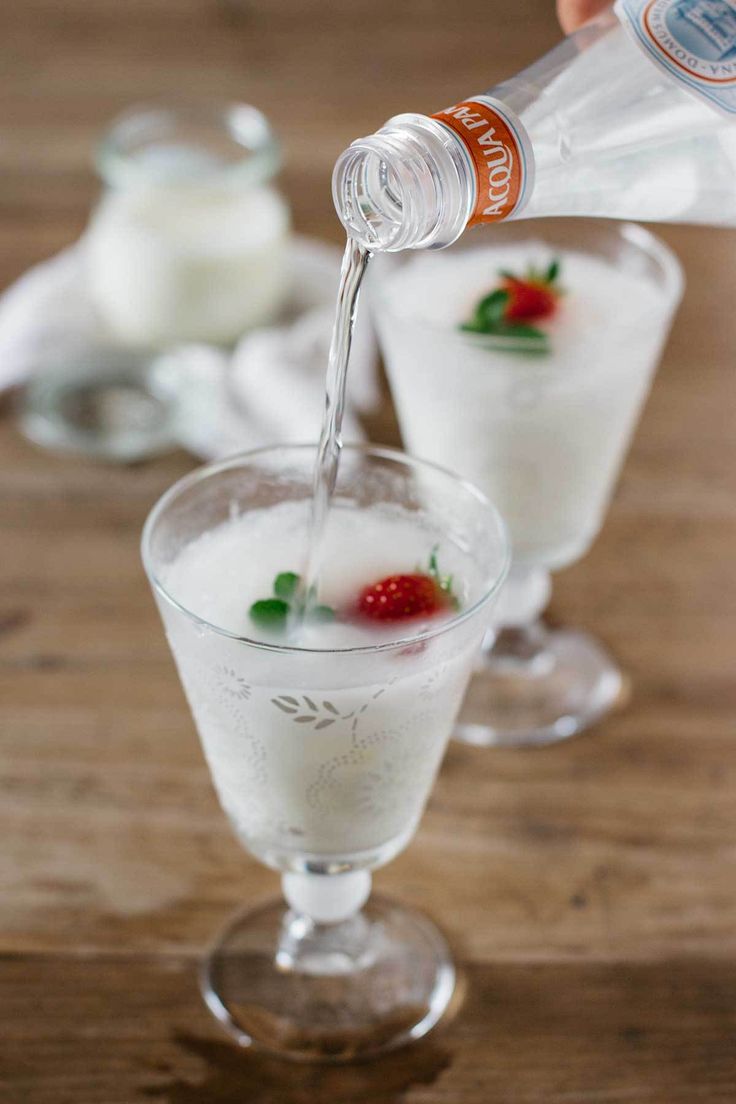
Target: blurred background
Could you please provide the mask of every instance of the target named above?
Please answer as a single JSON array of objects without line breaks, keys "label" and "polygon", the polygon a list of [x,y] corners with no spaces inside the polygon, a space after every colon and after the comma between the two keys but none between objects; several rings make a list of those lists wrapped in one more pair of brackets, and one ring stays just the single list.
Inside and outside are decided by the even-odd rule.
[{"label": "blurred background", "polygon": [[[344,238],[329,195],[331,170],[337,155],[357,136],[369,133],[395,112],[438,109],[467,90],[487,88],[548,49],[560,36],[551,0],[533,0],[490,7],[472,0],[451,13],[429,0],[400,6],[251,0],[166,0],[122,6],[105,1],[57,3],[34,0],[21,8],[4,4],[2,52],[4,119],[0,124],[2,171],[0,234],[0,285],[7,286],[29,268],[74,243],[87,228],[108,186],[124,191],[126,169],[109,156],[111,122],[139,107],[216,105],[240,100],[261,109],[281,146],[283,163],[272,183],[287,200],[294,232],[337,245]],[[45,372],[28,398],[26,423],[34,440],[59,445],[68,434],[56,416],[72,402],[57,393],[54,375],[95,374],[104,359],[114,370],[120,354],[100,356],[91,347],[108,343],[121,277],[135,300],[136,268],[151,272],[151,287],[162,287],[160,257],[131,253],[121,262],[124,243],[99,232],[89,268],[70,255],[55,273],[44,272],[32,293],[0,315],[0,389]],[[193,408],[178,419],[191,431],[174,435],[201,457],[269,442],[277,436],[302,438],[296,423],[282,432],[256,409],[251,432],[237,420],[223,430],[220,408],[233,405],[225,397],[207,419]],[[331,300],[337,255],[320,257],[308,243],[306,257],[286,260],[287,278],[297,290],[286,308],[296,318],[306,306],[323,308],[323,322],[298,333],[294,342],[302,347],[316,336],[325,345],[324,312]],[[373,435],[395,443],[398,438],[389,402],[377,410],[371,347],[352,374],[356,400]],[[99,403],[108,418],[145,423],[151,411],[128,409],[118,394],[112,407]],[[250,406],[255,384],[253,361],[273,361],[269,350],[249,348],[244,404]],[[78,421],[100,416],[86,392],[73,400]],[[141,343],[151,332],[124,324],[116,337]],[[279,381],[270,400],[274,408],[291,388],[293,377]],[[190,334],[168,329],[159,345],[170,347]],[[211,359],[192,369],[208,385],[215,363]],[[120,454],[135,460],[147,451],[123,444]],[[88,308],[89,292],[103,309],[93,317]],[[114,234],[114,218],[93,223]],[[188,384],[177,389],[182,396],[202,394]],[[268,303],[256,321],[271,322]],[[156,298],[141,284],[138,299]],[[135,301],[130,309],[140,315],[146,307]],[[347,436],[356,436],[355,423],[348,423]],[[88,452],[105,452],[89,441]],[[284,305],[275,293],[270,306]],[[225,274],[219,286],[235,282]],[[194,325],[194,337],[208,336]]]},{"label": "blurred background", "polygon": [[0,134],[3,172],[0,277],[6,283],[80,234],[99,189],[91,164],[94,145],[111,119],[127,106],[184,95],[244,100],[264,110],[284,144],[286,161],[282,180],[299,230],[340,242],[342,232],[334,215],[329,190],[331,168],[337,155],[356,136],[369,133],[396,112],[438,110],[464,92],[485,88],[532,60],[560,38],[551,0],[517,0],[512,4],[467,1],[449,8],[436,0],[413,0],[396,6],[361,0],[346,5],[333,0],[132,0],[124,6],[111,0],[31,0],[19,5],[2,3],[2,75],[3,117]]}]

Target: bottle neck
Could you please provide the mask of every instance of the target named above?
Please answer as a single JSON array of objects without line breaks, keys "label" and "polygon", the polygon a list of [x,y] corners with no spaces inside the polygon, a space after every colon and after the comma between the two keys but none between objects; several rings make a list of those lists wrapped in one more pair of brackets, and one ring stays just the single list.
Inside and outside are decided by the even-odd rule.
[{"label": "bottle neck", "polygon": [[471,214],[475,191],[475,181],[472,168],[460,145],[447,128],[432,118],[416,114],[404,114],[391,119],[376,134],[355,141],[338,159],[333,175],[333,197],[338,214],[348,234],[368,250],[391,252],[406,249],[441,248],[454,242],[464,231]]}]

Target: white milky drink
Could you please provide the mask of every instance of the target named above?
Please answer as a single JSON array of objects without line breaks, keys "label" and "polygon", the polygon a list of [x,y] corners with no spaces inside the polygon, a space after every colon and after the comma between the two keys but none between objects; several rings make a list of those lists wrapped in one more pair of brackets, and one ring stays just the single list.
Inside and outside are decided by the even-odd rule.
[{"label": "white milky drink", "polygon": [[104,322],[124,343],[168,347],[187,340],[230,345],[252,328],[275,321],[288,291],[289,209],[272,180],[279,164],[279,149],[265,117],[249,104],[191,104],[136,108],[118,117],[98,149],[97,165],[107,187],[83,239],[89,293]]},{"label": "white milky drink", "polygon": [[[309,520],[308,478],[305,473],[304,498],[242,511],[233,505],[226,516],[180,544],[158,571],[158,600],[168,636],[221,803],[239,837],[256,856],[280,869],[371,865],[388,859],[408,841],[419,820],[461,702],[485,622],[478,612],[487,597],[489,575],[498,582],[504,571],[505,552],[499,531],[484,549],[473,548],[458,522],[459,507],[448,494],[438,517],[387,501],[361,506],[338,495],[330,513],[322,551],[320,601],[336,610],[336,621],[303,624],[295,638],[254,626],[248,612],[253,602],[269,597],[275,576],[303,563]],[[352,613],[362,588],[389,575],[424,570],[435,546],[443,573],[450,574],[460,607],[420,621],[382,624],[357,620]],[[414,485],[418,503],[425,499],[430,487],[421,476]]]},{"label": "white milky drink", "polygon": [[188,340],[231,343],[252,327],[272,321],[285,295],[287,282],[288,212],[277,192],[266,187],[249,189],[245,194],[214,187],[161,186],[109,192],[95,215],[85,242],[92,298],[117,335],[130,342],[162,344]]},{"label": "white milky drink", "polygon": [[[487,235],[488,245],[437,254],[415,254],[405,265],[386,263],[373,308],[405,446],[412,454],[434,460],[471,479],[497,504],[510,529],[515,563],[560,568],[582,556],[599,530],[632,433],[647,393],[681,288],[680,272],[671,254],[659,247],[670,274],[664,285],[656,282],[636,248],[639,238],[653,240],[636,228],[626,228],[633,255],[623,264],[628,240],[616,241],[619,259],[572,250],[559,250],[531,236],[523,238],[520,226],[514,240],[492,244],[494,235]],[[500,269],[523,275],[530,264],[544,271],[555,257],[562,263],[559,282],[564,290],[554,317],[538,324],[549,336],[548,352],[534,355],[522,339],[463,333],[459,329],[480,299],[498,285]]]}]

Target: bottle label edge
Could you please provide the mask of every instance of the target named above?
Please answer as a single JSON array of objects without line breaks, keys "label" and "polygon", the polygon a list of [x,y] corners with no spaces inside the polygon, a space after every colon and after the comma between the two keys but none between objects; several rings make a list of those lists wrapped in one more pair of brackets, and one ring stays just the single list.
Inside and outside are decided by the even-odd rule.
[{"label": "bottle label edge", "polygon": [[484,93],[469,97],[431,116],[458,138],[474,169],[475,195],[468,226],[499,221],[518,215],[528,200],[533,188],[534,174],[534,154],[528,134],[519,117],[500,101]]},{"label": "bottle label edge", "polygon": [[[709,29],[703,15],[702,0],[616,0],[614,11],[634,42],[670,78],[712,107],[728,115],[736,114],[736,54],[732,62],[726,61],[724,56],[736,49],[736,7],[725,0],[715,0],[723,5],[724,14],[730,17],[735,26],[730,31],[719,29],[715,21]],[[689,22],[686,27],[675,28],[675,16]],[[703,57],[706,45],[715,56]],[[722,56],[716,55],[720,47]]]}]

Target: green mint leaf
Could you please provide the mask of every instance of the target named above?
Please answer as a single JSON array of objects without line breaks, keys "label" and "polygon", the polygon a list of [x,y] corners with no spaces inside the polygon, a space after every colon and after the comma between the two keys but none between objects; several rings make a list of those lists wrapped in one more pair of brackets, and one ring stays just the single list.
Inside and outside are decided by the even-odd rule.
[{"label": "green mint leaf", "polygon": [[431,551],[429,559],[429,573],[435,578],[439,580],[438,553],[440,545],[436,544]]},{"label": "green mint leaf", "polygon": [[525,358],[532,358],[537,357],[542,358],[547,356],[551,351],[549,343],[543,342],[536,343],[530,342],[527,344],[520,343],[517,347],[510,346],[507,353]]},{"label": "green mint leaf", "polygon": [[522,339],[523,343],[516,349],[509,347],[508,351],[523,354],[533,354],[548,353],[551,348],[548,335],[536,327],[522,323],[502,321],[491,327],[485,327],[481,328],[475,325],[465,324],[460,327],[462,331],[474,334],[478,336],[492,336],[513,339]]},{"label": "green mint leaf", "polygon": [[295,596],[300,580],[300,576],[292,572],[285,572],[276,576],[273,587],[273,592],[276,597],[287,601]]},{"label": "green mint leaf", "polygon": [[505,309],[510,297],[508,291],[501,289],[497,289],[481,299],[476,306],[472,318],[461,324],[459,328],[467,332],[480,333],[497,333],[497,327],[503,323]]},{"label": "green mint leaf", "polygon": [[284,600],[277,598],[256,601],[250,608],[249,613],[251,620],[260,627],[274,629],[283,628],[286,624],[289,613],[289,604]]},{"label": "green mint leaf", "polygon": [[517,281],[517,277],[514,273],[509,270],[505,269],[500,269],[497,274],[503,278],[503,279],[513,281]]},{"label": "green mint leaf", "polygon": [[494,326],[501,322],[510,297],[509,292],[503,289],[496,289],[479,301],[475,309],[474,321],[482,326],[489,328]]},{"label": "green mint leaf", "polygon": [[[472,318],[460,324],[458,328],[464,332],[479,335],[494,336],[521,340],[519,348],[508,350],[525,355],[537,355],[549,353],[551,348],[549,338],[546,332],[532,325],[507,319],[505,313],[510,297],[509,291],[498,287],[480,300],[476,306]],[[555,260],[544,273],[530,269],[530,277],[542,284],[550,275],[555,276],[559,273],[559,261]],[[501,273],[509,279],[516,279],[509,273]]]},{"label": "green mint leaf", "polygon": [[315,621],[322,623],[328,623],[334,621],[336,616],[334,609],[326,605],[320,604],[309,610],[309,617]]},{"label": "green mint leaf", "polygon": [[509,336],[534,340],[546,344],[549,338],[545,332],[531,325],[522,323],[508,323],[503,332]]},{"label": "green mint leaf", "polygon": [[[285,628],[295,599],[298,595],[301,578],[298,574],[291,572],[283,572],[276,576],[273,586],[274,597],[255,602],[250,608],[249,614],[253,622],[261,627],[274,630]],[[315,595],[311,593],[306,605],[306,615],[309,620],[320,622],[327,622],[336,619],[336,613],[331,607],[319,604],[314,606],[310,605]],[[303,612],[302,602],[299,601],[299,611]]]},{"label": "green mint leaf", "polygon": [[550,264],[545,275],[545,280],[547,283],[551,283],[555,282],[560,273],[561,265],[559,259],[555,258]]},{"label": "green mint leaf", "polygon": [[431,550],[429,559],[428,568],[429,574],[435,581],[440,590],[446,595],[454,609],[460,610],[460,603],[453,591],[453,575],[442,575],[439,568],[438,551],[439,553],[439,545],[435,545]]}]

